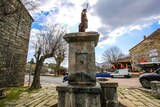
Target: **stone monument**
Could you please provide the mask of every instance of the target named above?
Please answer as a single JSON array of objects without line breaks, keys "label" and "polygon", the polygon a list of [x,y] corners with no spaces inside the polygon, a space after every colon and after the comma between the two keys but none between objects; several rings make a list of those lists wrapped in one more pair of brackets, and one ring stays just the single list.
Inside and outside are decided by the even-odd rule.
[{"label": "stone monument", "polygon": [[83,26],[82,29],[79,29],[79,32],[75,33],[69,33],[64,36],[64,38],[69,44],[69,66],[68,71],[69,73],[68,84],[63,86],[57,86],[56,89],[58,92],[58,107],[101,107],[100,100],[101,88],[98,82],[96,82],[95,60],[95,48],[97,44],[99,36],[100,35],[96,32],[84,32],[86,27],[84,27],[82,23],[82,21],[80,25],[82,25]]}]

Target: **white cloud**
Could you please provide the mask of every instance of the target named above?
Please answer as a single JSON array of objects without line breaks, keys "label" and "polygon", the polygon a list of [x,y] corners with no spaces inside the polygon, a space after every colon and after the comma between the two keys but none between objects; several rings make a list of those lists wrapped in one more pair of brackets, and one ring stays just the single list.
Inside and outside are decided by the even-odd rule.
[{"label": "white cloud", "polygon": [[37,37],[36,34],[40,31],[37,29],[32,28],[31,31],[30,38],[29,47],[28,51],[29,49],[28,53],[34,53],[35,51],[35,49],[33,47],[33,42],[36,41],[37,41]]},{"label": "white cloud", "polygon": [[[136,29],[140,30],[145,27],[146,27],[156,21],[160,20],[160,14],[159,9],[160,9],[159,5],[160,1],[158,0],[149,0],[144,2],[144,0],[139,1],[139,0],[130,1],[124,0],[117,1],[115,2],[111,0],[103,1],[105,0],[78,0],[80,1],[74,0],[40,0],[41,3],[39,9],[42,11],[38,11],[36,12],[40,13],[35,15],[35,21],[40,21],[41,25],[48,24],[56,23],[60,23],[64,24],[69,26],[67,27],[77,27],[77,31],[78,30],[78,26],[80,22],[80,18],[82,9],[86,6],[87,2],[89,2],[89,6],[87,14],[88,18],[88,27],[87,31],[97,31],[101,34],[100,39],[100,43],[98,44],[106,44],[105,40],[108,41],[107,39],[110,39],[108,43],[108,44],[115,43],[116,38],[121,35]],[[42,13],[47,12],[49,12],[47,16]],[[123,33],[120,31],[122,29]]]},{"label": "white cloud", "polygon": [[[42,25],[54,23],[62,23],[69,26],[70,27],[77,26],[77,30],[80,22],[81,13],[82,9],[86,7],[87,3],[89,3],[89,5],[88,10],[92,6],[98,1],[96,0],[79,0],[81,1],[73,0],[65,0],[67,1],[61,0],[47,0],[43,1],[41,0],[40,7],[39,6],[39,11],[35,11],[37,12],[33,15],[35,20],[35,21],[40,23],[40,25]],[[90,20],[93,20],[95,21],[90,21],[89,20],[89,24],[92,24],[89,27],[93,25],[93,24],[91,23],[96,21],[93,19],[96,19],[97,22],[96,16],[94,17],[88,14],[88,17],[91,17]],[[45,12],[49,12],[47,16],[43,14]],[[95,27],[94,25],[92,30],[96,30],[96,25]],[[99,20],[99,25],[100,26]]]},{"label": "white cloud", "polygon": [[[160,5],[159,7],[160,1],[158,0],[146,0],[148,1],[142,0],[120,0],[115,2],[114,0],[61,0],[40,0],[41,4],[39,8],[39,11],[34,15],[35,21],[42,25],[48,24],[61,23],[66,25],[71,28],[75,28],[75,26],[78,32],[78,26],[80,22],[81,13],[82,9],[86,7],[87,2],[89,2],[88,13],[87,11],[88,23],[88,29],[85,31],[96,31],[101,34],[100,35],[99,42],[97,47],[99,48],[103,48],[106,46],[115,44],[117,37],[122,36],[126,33],[128,33],[133,30],[141,30],[144,28],[148,27],[156,21],[159,21],[159,25],[160,23]],[[48,15],[44,15],[45,12],[48,12]],[[36,30],[33,30],[33,32],[32,36]]]},{"label": "white cloud", "polygon": [[[54,12],[50,12],[48,16],[47,16],[45,21],[44,24],[53,23],[54,22],[58,23],[62,23],[71,26],[69,27],[76,25],[78,20],[80,20],[79,15],[78,13],[81,11],[79,10],[70,9],[63,7],[65,8],[62,8],[60,9],[58,14],[54,14]],[[78,10],[79,12],[77,12]]]},{"label": "white cloud", "polygon": [[[56,63],[55,59],[53,58],[49,58],[45,59],[44,63]],[[61,66],[69,68],[68,67],[68,60],[65,59],[61,64]]]},{"label": "white cloud", "polygon": [[60,0],[41,0],[41,3],[39,8],[40,10],[45,12],[46,11],[50,11],[54,9],[55,7],[59,7],[60,3]]},{"label": "white cloud", "polygon": [[118,28],[112,31],[108,34],[108,38],[106,40],[105,37],[107,36],[102,37],[105,39],[103,40],[102,41],[98,43],[98,47],[103,48],[104,48],[104,46],[110,45],[110,46],[114,44],[115,44],[116,40],[116,38],[124,35],[124,34],[129,32],[133,30],[140,30],[144,28],[150,26],[145,24],[143,25],[138,25],[124,26]]},{"label": "white cloud", "polygon": [[98,31],[102,33],[100,34],[103,34],[102,39],[101,37],[99,45],[101,48],[101,46],[110,44],[110,45],[115,43],[116,42],[116,38],[120,36],[133,30],[141,30],[144,28],[149,26],[153,23],[160,20],[160,11],[159,13],[160,8],[158,4],[160,3],[160,1],[158,0],[149,0],[144,2],[144,0],[139,1],[139,0],[130,1],[126,0],[115,1],[111,0],[103,1],[105,0],[99,0],[93,7],[92,14],[95,16],[99,17],[101,21],[101,25],[105,26],[98,29]]},{"label": "white cloud", "polygon": [[38,31],[40,30],[33,28],[32,27],[30,37],[30,41],[35,41],[36,39],[36,34],[40,32]]},{"label": "white cloud", "polygon": [[159,19],[158,24],[160,24],[160,20]]}]

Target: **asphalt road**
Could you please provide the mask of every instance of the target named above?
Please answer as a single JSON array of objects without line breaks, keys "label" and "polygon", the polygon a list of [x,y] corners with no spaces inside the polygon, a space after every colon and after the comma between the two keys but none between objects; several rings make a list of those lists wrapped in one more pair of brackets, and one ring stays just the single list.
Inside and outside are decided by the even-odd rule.
[{"label": "asphalt road", "polygon": [[[135,88],[142,88],[142,87],[139,81],[138,77],[133,77],[135,78],[106,78],[110,80],[108,81],[118,82],[119,87]],[[41,81],[41,85],[60,85],[67,84],[67,82],[63,83],[62,80],[63,80],[63,76],[59,77],[47,76],[41,76],[40,79]],[[28,82],[29,78],[29,77],[27,74],[25,77],[25,82]],[[32,81],[33,77],[32,75],[31,77],[31,81]]]},{"label": "asphalt road", "polygon": [[[57,85],[67,84],[67,82],[63,83],[62,80],[63,82],[63,77],[62,76],[60,77],[46,76],[40,76],[41,85],[54,85],[52,84]],[[25,77],[25,82],[28,82],[29,81],[29,77],[27,74]],[[31,82],[33,80],[33,76],[31,76]]]},{"label": "asphalt road", "polygon": [[114,82],[118,82],[119,87],[133,88],[143,88],[139,81],[139,78],[137,77],[133,78],[109,78],[109,80]]}]

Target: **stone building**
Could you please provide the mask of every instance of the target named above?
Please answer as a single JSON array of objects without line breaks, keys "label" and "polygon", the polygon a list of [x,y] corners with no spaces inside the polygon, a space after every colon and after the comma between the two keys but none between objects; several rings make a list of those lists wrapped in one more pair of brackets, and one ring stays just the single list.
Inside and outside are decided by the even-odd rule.
[{"label": "stone building", "polygon": [[126,58],[121,58],[112,63],[112,68],[115,69],[126,69],[124,68],[128,69],[131,69],[131,58],[129,57],[124,57]]},{"label": "stone building", "polygon": [[136,68],[136,65],[142,62],[159,62],[160,60],[160,29],[158,29],[150,35],[148,37],[144,36],[144,39],[139,43],[129,50],[131,57],[132,68]]},{"label": "stone building", "polygon": [[23,85],[24,83],[24,74],[27,56],[29,40],[30,35],[31,25],[33,21],[32,17],[30,15],[20,0],[1,0],[0,3],[0,87],[9,86],[16,86]]}]

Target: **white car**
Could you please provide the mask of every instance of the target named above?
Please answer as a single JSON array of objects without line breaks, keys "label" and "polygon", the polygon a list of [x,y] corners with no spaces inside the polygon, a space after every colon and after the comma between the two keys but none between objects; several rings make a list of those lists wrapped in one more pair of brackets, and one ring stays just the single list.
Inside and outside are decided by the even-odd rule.
[{"label": "white car", "polygon": [[114,73],[110,74],[110,77],[114,78],[115,77],[121,77],[130,78],[131,76],[131,71],[128,69],[117,69]]}]

